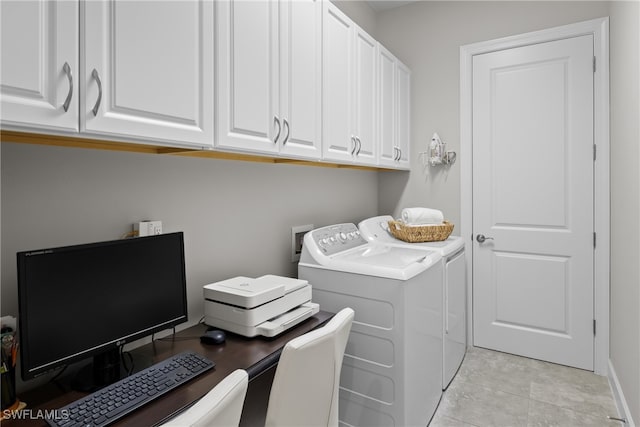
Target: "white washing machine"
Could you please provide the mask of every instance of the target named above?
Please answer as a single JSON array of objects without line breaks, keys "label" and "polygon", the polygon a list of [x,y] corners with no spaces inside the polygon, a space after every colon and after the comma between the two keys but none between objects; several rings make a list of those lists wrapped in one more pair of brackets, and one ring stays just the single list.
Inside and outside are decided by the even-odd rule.
[{"label": "white washing machine", "polygon": [[442,389],[446,389],[456,374],[465,356],[467,344],[466,323],[466,268],[464,254],[464,240],[458,236],[450,236],[447,240],[438,242],[410,243],[396,239],[389,231],[388,223],[393,217],[386,215],[369,218],[359,223],[359,229],[363,237],[370,242],[375,242],[397,246],[431,251],[436,250],[442,255],[442,259],[444,275],[443,280],[444,311],[443,328],[443,370]]},{"label": "white washing machine", "polygon": [[312,300],[320,305],[321,310],[336,312],[345,307],[354,308],[355,316],[344,356],[340,382],[339,419],[341,425],[358,426],[426,426],[432,417],[442,395],[442,270],[441,255],[437,252],[367,242],[354,224],[340,224],[316,229],[306,234],[298,268],[299,279],[307,280],[312,286]]}]

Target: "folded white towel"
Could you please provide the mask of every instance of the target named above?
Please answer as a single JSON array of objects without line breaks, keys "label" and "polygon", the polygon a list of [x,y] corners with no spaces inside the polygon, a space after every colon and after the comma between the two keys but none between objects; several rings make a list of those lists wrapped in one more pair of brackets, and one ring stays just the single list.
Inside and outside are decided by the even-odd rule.
[{"label": "folded white towel", "polygon": [[434,209],[426,208],[406,208],[402,210],[402,220],[406,223],[404,224],[414,225],[440,224],[444,221],[444,217],[442,211]]}]

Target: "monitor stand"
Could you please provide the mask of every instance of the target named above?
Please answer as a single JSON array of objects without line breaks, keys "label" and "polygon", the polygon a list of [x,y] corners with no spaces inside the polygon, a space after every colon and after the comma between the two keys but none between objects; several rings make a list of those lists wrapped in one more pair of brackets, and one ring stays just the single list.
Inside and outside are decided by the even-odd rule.
[{"label": "monitor stand", "polygon": [[80,369],[72,380],[71,385],[72,389],[84,392],[93,392],[117,381],[120,380],[120,352],[118,348],[115,348],[106,352],[98,354],[93,357],[93,362],[88,364]]}]

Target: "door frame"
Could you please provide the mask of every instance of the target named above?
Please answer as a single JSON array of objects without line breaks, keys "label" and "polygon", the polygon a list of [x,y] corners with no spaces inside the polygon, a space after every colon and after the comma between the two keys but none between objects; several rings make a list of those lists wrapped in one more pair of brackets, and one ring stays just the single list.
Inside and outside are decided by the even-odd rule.
[{"label": "door frame", "polygon": [[460,46],[460,133],[461,191],[461,235],[465,240],[465,251],[467,271],[468,340],[473,345],[473,213],[472,126],[473,110],[472,106],[473,56],[511,48],[591,34],[594,39],[594,53],[596,60],[596,67],[594,75],[594,142],[596,146],[596,159],[594,163],[594,230],[597,236],[594,254],[594,317],[597,326],[594,342],[594,373],[601,375],[608,376],[609,350],[609,306],[610,294],[609,290],[610,254],[610,188],[609,165],[610,150],[609,133],[609,18],[606,17],[488,41]]}]

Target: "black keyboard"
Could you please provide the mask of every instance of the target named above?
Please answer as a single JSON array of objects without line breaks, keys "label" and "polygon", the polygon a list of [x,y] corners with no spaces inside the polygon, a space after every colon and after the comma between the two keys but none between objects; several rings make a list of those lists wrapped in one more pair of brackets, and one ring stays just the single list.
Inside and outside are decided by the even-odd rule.
[{"label": "black keyboard", "polygon": [[52,426],[67,427],[86,426],[104,426],[114,422],[153,400],[213,368],[215,363],[193,352],[184,352],[158,363],[89,395],[55,411],[57,418],[46,420]]}]

